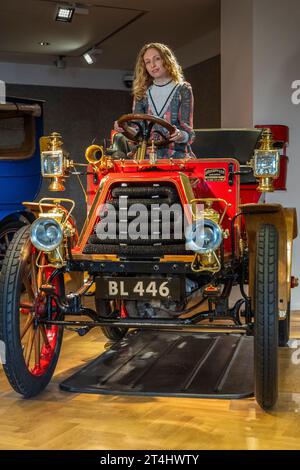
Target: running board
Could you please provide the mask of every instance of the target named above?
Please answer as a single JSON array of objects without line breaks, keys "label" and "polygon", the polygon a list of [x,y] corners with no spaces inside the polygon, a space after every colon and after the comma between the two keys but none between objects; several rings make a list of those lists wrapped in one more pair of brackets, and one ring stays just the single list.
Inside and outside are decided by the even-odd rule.
[{"label": "running board", "polygon": [[235,399],[250,397],[254,395],[253,359],[253,337],[237,334],[200,333],[188,332],[173,332],[154,330],[135,330],[80,370],[60,384],[60,388],[65,391],[80,393],[127,395],[191,397]]}]

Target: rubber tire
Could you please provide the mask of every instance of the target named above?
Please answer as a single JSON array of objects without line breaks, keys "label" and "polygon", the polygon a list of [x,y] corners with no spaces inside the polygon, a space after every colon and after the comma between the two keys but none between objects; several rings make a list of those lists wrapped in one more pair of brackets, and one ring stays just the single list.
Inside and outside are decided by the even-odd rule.
[{"label": "rubber tire", "polygon": [[254,334],[254,352],[255,396],[258,403],[264,410],[271,409],[276,403],[278,396],[278,234],[276,228],[272,225],[262,225],[257,235],[256,267],[255,311]]},{"label": "rubber tire", "polygon": [[288,346],[288,342],[290,338],[290,303],[288,303],[287,315],[285,319],[283,320],[279,320],[278,343],[279,347],[284,347]]},{"label": "rubber tire", "polygon": [[[102,326],[101,329],[103,333],[109,340],[114,341],[118,341],[123,338],[126,334],[128,330],[128,328],[124,327],[118,327]],[[104,316],[108,318],[111,318],[111,310],[110,303],[111,302],[100,299],[96,299],[96,308],[98,313],[102,316]]]},{"label": "rubber tire", "polygon": [[40,376],[35,376],[29,372],[25,363],[23,355],[22,347],[19,336],[19,312],[17,306],[18,300],[20,296],[22,281],[21,275],[24,262],[21,257],[21,250],[29,240],[30,228],[25,226],[16,233],[6,253],[0,278],[0,339],[6,344],[6,362],[3,367],[9,382],[15,391],[27,398],[35,396],[45,389],[52,377],[56,366],[60,351],[63,333],[62,327],[59,327],[57,341],[54,354],[52,360],[46,372]]},{"label": "rubber tire", "polygon": [[[12,220],[8,222],[1,225],[0,232],[0,240],[7,232],[11,233],[15,233],[21,228],[25,225],[25,223],[20,221],[21,220]],[[1,257],[0,260],[0,271],[2,266],[1,261]]]}]

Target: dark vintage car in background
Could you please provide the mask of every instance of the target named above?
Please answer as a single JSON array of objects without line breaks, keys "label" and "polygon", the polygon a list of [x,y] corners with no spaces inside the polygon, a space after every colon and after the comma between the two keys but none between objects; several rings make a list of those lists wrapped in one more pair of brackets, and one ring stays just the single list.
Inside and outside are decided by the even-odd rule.
[{"label": "dark vintage car in background", "polygon": [[21,204],[25,200],[34,200],[39,192],[42,180],[40,161],[40,153],[39,140],[43,133],[43,101],[8,97],[5,104],[0,104],[0,268],[8,246],[16,231],[25,224],[31,223],[33,219],[32,214]]},{"label": "dark vintage car in background", "polygon": [[[157,159],[156,147],[168,145],[168,134],[160,132],[158,140],[152,138],[157,125],[169,132],[173,130],[168,122],[146,115],[126,115],[119,118],[119,125],[134,121],[140,130],[136,135],[125,128],[125,135],[136,145],[132,158],[115,144],[108,148],[92,145],[86,151],[87,190],[85,194],[88,208],[85,224],[79,236],[72,215],[74,201],[59,197],[23,204],[35,220],[30,227],[23,227],[17,233],[7,251],[0,278],[0,338],[6,345],[6,363],[4,369],[13,388],[25,397],[34,396],[45,388],[53,375],[60,351],[64,327],[74,327],[81,335],[94,327],[101,327],[106,336],[114,341],[120,340],[130,328],[196,329],[202,331],[234,332],[254,336],[255,398],[262,408],[269,409],[276,403],[278,391],[278,346],[286,346],[289,336],[291,287],[297,284],[291,273],[293,240],[297,235],[296,210],[264,202],[264,193],[276,190],[284,190],[287,164],[288,129],[284,126],[264,126],[254,129],[236,129],[198,130],[194,150],[197,157],[182,159]],[[42,174],[51,180],[50,190],[64,190],[65,179],[73,173],[82,173],[84,166],[77,166],[65,153],[61,136],[55,133],[41,139]],[[149,210],[139,229],[147,227],[149,215],[156,211],[156,229],[147,228],[147,237],[131,237],[127,226],[123,226],[122,205],[126,201],[128,212],[137,203]],[[178,222],[176,214],[172,216],[168,236],[164,237],[163,211],[159,209],[160,204],[175,205],[181,209],[182,218]],[[84,274],[84,282],[75,292],[67,293],[65,289],[66,273]],[[113,227],[117,231],[100,237],[98,228],[114,212]],[[83,299],[87,292],[95,292],[95,308],[84,307]],[[179,237],[175,236],[175,224],[186,226]],[[238,287],[239,297],[232,302],[232,289]],[[88,316],[90,320],[80,319],[80,315]],[[130,221],[135,219],[131,212]]]}]

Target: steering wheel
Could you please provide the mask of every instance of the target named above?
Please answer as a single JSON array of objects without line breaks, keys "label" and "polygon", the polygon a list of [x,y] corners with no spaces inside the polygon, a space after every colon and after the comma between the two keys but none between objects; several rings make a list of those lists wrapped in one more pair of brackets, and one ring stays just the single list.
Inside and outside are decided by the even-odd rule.
[{"label": "steering wheel", "polygon": [[[145,141],[148,147],[152,144],[152,140],[150,138],[151,132],[155,124],[160,125],[168,131],[170,135],[175,132],[176,128],[167,121],[163,119],[156,117],[152,115],[144,114],[125,114],[120,117],[117,121],[119,126],[123,128],[125,137],[134,142],[139,144]],[[163,133],[155,129],[152,131],[160,135],[161,139],[154,141],[155,146],[160,147],[168,146],[166,145],[171,141],[163,135]],[[133,132],[124,125],[130,123],[130,122],[138,127],[137,133]]]}]

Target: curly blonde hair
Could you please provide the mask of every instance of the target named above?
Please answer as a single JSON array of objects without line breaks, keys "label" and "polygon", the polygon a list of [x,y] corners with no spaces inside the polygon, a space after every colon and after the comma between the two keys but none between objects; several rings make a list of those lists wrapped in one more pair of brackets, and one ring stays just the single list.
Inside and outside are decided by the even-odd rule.
[{"label": "curly blonde hair", "polygon": [[178,63],[176,58],[172,50],[166,45],[159,43],[150,43],[143,46],[137,56],[134,75],[133,88],[132,93],[135,99],[138,100],[142,99],[145,95],[148,88],[151,84],[153,82],[153,78],[149,74],[146,69],[144,61],[144,54],[148,49],[153,48],[157,50],[162,58],[163,64],[170,76],[175,82],[179,83],[184,81],[184,77],[183,72],[181,67]]}]

